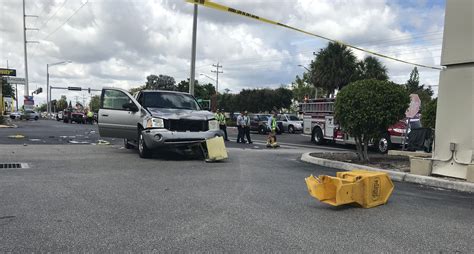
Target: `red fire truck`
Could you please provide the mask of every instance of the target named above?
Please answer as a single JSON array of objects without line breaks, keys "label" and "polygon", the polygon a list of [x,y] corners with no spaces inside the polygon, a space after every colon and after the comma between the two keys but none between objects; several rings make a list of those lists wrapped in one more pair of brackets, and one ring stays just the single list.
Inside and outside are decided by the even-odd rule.
[{"label": "red fire truck", "polygon": [[[311,99],[299,104],[299,110],[302,115],[303,113],[303,123],[304,127],[303,132],[305,134],[311,135],[311,140],[318,145],[321,145],[329,141],[332,142],[344,144],[355,144],[355,140],[346,133],[344,133],[334,118],[334,105],[335,99],[331,98],[322,98],[320,99]],[[393,145],[403,145],[403,140],[406,136],[405,132],[409,121],[409,132],[411,128],[417,128],[421,127],[419,116],[411,119],[403,119],[388,128],[386,132],[380,133],[380,137],[376,140],[372,141],[372,145],[381,153],[386,153]]]}]

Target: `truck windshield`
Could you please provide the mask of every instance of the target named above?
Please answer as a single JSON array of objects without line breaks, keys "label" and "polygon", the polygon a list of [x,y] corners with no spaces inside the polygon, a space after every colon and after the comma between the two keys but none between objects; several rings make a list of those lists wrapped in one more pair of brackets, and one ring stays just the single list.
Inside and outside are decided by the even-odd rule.
[{"label": "truck windshield", "polygon": [[197,110],[201,110],[197,102],[192,96],[185,94],[166,92],[145,92],[143,100],[143,106],[153,108],[167,108],[182,109]]}]

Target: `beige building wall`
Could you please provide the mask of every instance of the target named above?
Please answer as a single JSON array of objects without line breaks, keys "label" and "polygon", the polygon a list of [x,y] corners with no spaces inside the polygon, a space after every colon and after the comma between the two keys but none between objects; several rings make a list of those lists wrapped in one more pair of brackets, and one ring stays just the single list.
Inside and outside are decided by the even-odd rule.
[{"label": "beige building wall", "polygon": [[[474,143],[474,20],[473,16],[474,12],[474,1],[470,0],[447,0],[444,34],[441,64],[447,68],[441,71],[439,88],[435,140],[435,146],[433,158],[435,159],[432,173],[442,175],[466,179],[467,164],[472,163],[473,159]],[[451,158],[450,143],[456,143],[456,150],[457,163],[454,159],[448,160]]]}]

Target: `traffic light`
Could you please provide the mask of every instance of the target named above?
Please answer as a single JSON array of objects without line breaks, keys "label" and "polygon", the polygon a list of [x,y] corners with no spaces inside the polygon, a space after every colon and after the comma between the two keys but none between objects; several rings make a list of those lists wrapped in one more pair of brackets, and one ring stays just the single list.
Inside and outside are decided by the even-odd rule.
[{"label": "traffic light", "polygon": [[91,88],[88,88],[88,92],[90,95],[91,89]]},{"label": "traffic light", "polygon": [[34,94],[38,94],[42,93],[43,89],[42,91],[42,87],[41,87],[37,89],[32,93]]}]

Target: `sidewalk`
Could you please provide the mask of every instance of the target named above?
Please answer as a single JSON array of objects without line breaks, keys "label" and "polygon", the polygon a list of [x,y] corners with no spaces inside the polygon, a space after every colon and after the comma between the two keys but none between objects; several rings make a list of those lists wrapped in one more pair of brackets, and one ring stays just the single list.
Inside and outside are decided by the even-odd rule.
[{"label": "sidewalk", "polygon": [[371,171],[375,171],[384,172],[390,175],[391,179],[395,181],[414,183],[434,187],[446,189],[459,191],[463,192],[474,193],[474,183],[471,183],[460,180],[458,181],[454,180],[450,180],[429,176],[414,175],[409,173],[380,169],[372,167],[361,165],[343,162],[324,159],[311,156],[310,152],[302,154],[301,159],[302,161],[317,165],[343,170],[350,170],[359,169]]}]

